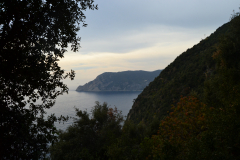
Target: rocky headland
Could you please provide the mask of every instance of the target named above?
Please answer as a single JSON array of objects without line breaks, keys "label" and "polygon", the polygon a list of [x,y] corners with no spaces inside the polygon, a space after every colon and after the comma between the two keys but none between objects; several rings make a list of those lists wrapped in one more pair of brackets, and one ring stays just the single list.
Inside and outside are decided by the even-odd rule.
[{"label": "rocky headland", "polygon": [[139,70],[141,71],[132,71],[112,72],[106,72],[99,75],[94,80],[89,82],[82,86],[77,86],[79,87],[75,90],[78,91],[141,91],[160,74],[162,70],[158,70],[151,72],[147,71],[143,71]]}]

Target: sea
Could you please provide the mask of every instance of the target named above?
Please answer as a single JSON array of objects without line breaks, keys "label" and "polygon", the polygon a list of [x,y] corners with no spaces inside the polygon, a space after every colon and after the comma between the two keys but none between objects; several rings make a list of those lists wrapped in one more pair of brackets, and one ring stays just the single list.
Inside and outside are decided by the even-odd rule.
[{"label": "sea", "polygon": [[[92,107],[97,103],[94,102],[98,101],[101,104],[105,102],[107,103],[109,107],[113,107],[111,108],[117,107],[118,110],[122,111],[122,115],[126,118],[127,115],[132,106],[134,101],[138,96],[141,92],[142,91],[115,91],[87,92],[79,92],[72,90],[67,94],[61,95],[57,97],[55,105],[51,108],[47,110],[46,109],[47,115],[53,114],[53,113],[57,116],[62,116],[60,115],[66,116],[73,117],[77,118],[75,108],[77,108],[81,110],[86,111],[90,114],[91,112]],[[57,129],[66,130],[68,126],[69,126],[74,123],[74,118],[70,118],[67,122],[61,123],[56,122],[55,125]]]}]

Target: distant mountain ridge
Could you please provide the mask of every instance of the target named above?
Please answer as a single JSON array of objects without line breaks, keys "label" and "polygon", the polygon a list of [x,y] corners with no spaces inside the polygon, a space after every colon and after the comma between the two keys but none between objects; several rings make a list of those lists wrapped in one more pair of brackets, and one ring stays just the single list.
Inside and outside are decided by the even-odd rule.
[{"label": "distant mountain ridge", "polygon": [[160,74],[162,70],[158,70],[150,72],[149,71],[145,71],[139,70],[141,71],[132,71],[112,72],[106,72],[99,75],[94,80],[89,82],[82,86],[77,86],[79,87],[75,90],[78,91],[140,91],[142,90]]}]

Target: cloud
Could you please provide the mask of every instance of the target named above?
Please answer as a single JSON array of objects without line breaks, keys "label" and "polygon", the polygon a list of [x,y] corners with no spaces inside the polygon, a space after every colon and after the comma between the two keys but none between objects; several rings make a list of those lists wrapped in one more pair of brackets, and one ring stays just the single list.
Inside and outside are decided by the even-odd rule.
[{"label": "cloud", "polygon": [[92,67],[88,66],[86,67],[77,67],[72,69],[75,70],[87,70],[92,69],[97,67]]},{"label": "cloud", "polygon": [[77,72],[75,81],[67,81],[68,84],[75,85],[83,84],[93,79],[98,75],[104,72],[114,72],[128,70],[146,70],[151,71],[164,68],[176,58],[180,54],[199,42],[199,41],[212,33],[219,27],[228,21],[233,9],[238,10],[239,5],[239,1],[213,0],[153,0],[123,0],[109,1],[95,0],[95,4],[99,4],[99,10],[95,11],[86,11],[86,22],[89,27],[82,28],[78,34],[82,38],[81,45],[82,47],[79,52],[74,53],[69,51],[65,54],[65,58],[59,62],[60,66],[66,70],[74,69]]},{"label": "cloud", "polygon": [[[200,38],[193,38],[198,34],[193,31],[189,31],[179,32],[176,31],[172,32],[163,32],[158,34],[141,34],[133,36],[134,37],[129,36],[125,43],[120,43],[119,46],[115,46],[107,52],[99,52],[96,48],[95,52],[91,52],[87,54],[76,53],[70,52],[64,56],[66,57],[60,61],[60,65],[65,67],[66,70],[74,69],[77,70],[91,70],[91,71],[102,68],[102,72],[111,71],[136,70],[153,70],[165,68],[174,58],[201,40]],[[131,37],[133,40],[133,44],[142,37],[144,37],[147,35],[149,40],[149,45],[128,48],[124,44],[128,42],[129,44]],[[119,52],[118,47],[126,47],[126,52]]]},{"label": "cloud", "polygon": [[[203,37],[203,33],[199,32],[200,31],[204,29],[195,30],[197,29],[187,29],[179,27],[175,27],[159,25],[154,25],[145,28],[142,30],[128,30],[121,33],[117,32],[112,34],[106,35],[103,39],[101,36],[90,39],[86,39],[81,43],[82,47],[79,53],[82,54],[91,54],[95,53],[95,54],[99,53],[99,54],[107,52],[112,53],[120,54],[124,54],[136,50],[147,48],[154,46],[160,42],[162,46],[163,45],[170,45],[180,40],[182,41],[188,39],[190,35],[192,39],[195,36],[200,39],[201,36]],[[199,35],[199,33],[202,34],[202,35]]]},{"label": "cloud", "polygon": [[157,24],[160,25],[169,25],[178,27],[197,28],[218,23],[222,23],[227,21],[233,9],[238,10],[239,5],[239,1],[213,0],[180,0],[182,1],[176,0],[138,0],[137,2],[134,0],[108,1],[96,0],[95,3],[99,4],[99,11],[87,11],[86,14],[87,18],[86,20],[89,25],[88,27],[92,27],[96,30],[107,31],[111,32],[117,28],[121,30],[127,30],[130,28],[135,28],[139,29],[144,28],[149,25]]}]

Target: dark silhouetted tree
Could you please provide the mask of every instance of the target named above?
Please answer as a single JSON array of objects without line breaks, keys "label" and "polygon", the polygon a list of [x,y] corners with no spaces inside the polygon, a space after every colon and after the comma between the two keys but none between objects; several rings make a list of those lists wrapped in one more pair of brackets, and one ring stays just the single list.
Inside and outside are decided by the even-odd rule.
[{"label": "dark silhouetted tree", "polygon": [[96,160],[94,159],[104,160],[109,158],[107,154],[108,147],[112,144],[116,142],[117,138],[121,135],[121,128],[122,128],[121,124],[123,120],[123,115],[122,117],[121,111],[117,110],[117,108],[114,109],[107,106],[107,103],[103,103],[102,105],[98,101],[92,110],[92,116],[88,115],[87,111],[76,110],[77,112],[78,119],[76,119],[73,125],[69,126],[65,132],[61,131],[59,135],[59,141],[54,144],[51,148],[51,160],[76,160],[80,159],[85,160],[89,159]]},{"label": "dark silhouetted tree", "polygon": [[[57,131],[53,123],[58,119],[53,115],[44,118],[45,113],[44,109],[47,109],[53,106],[57,96],[68,91],[67,86],[61,81],[67,77],[74,78],[74,71],[64,74],[64,70],[60,68],[57,62],[60,58],[63,58],[69,43],[71,43],[71,50],[78,51],[80,38],[76,35],[80,28],[80,23],[85,27],[84,19],[86,18],[82,11],[89,9],[97,9],[97,6],[93,4],[94,0],[4,0],[0,2],[0,159],[36,159],[41,158],[48,149],[47,144],[53,141],[57,137],[53,134]],[[40,100],[42,104],[36,104],[36,100]]]}]

